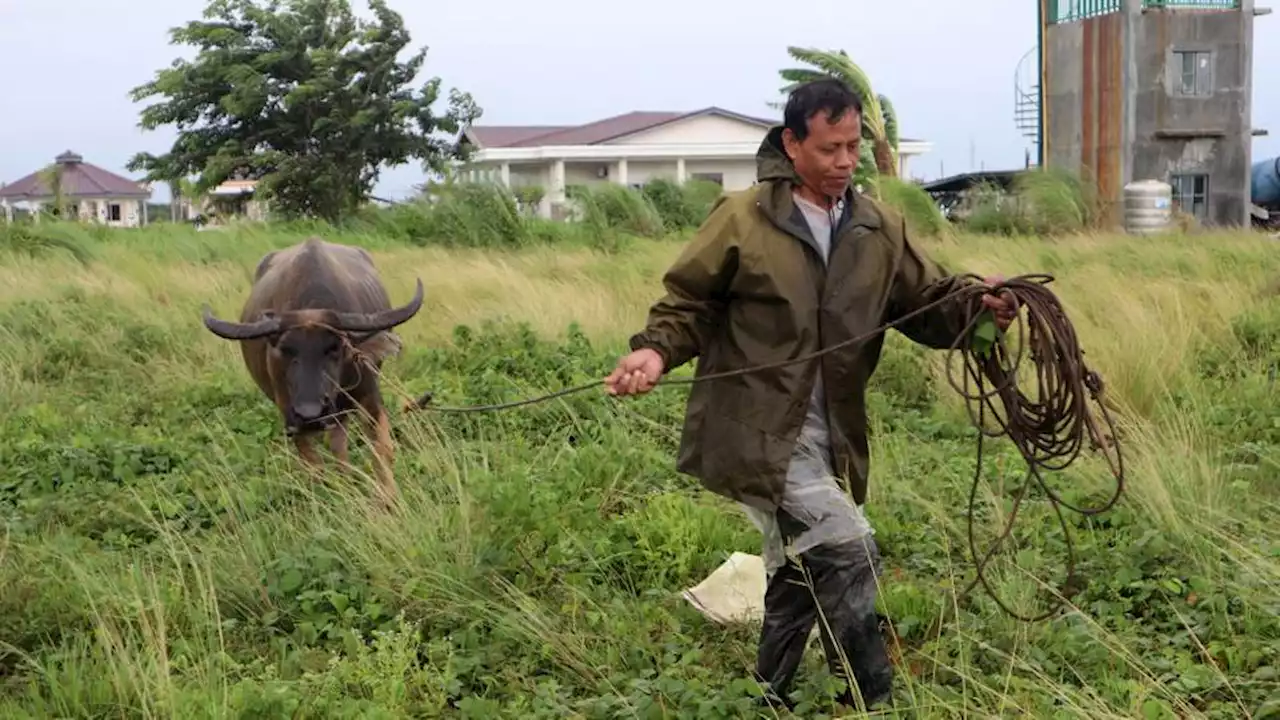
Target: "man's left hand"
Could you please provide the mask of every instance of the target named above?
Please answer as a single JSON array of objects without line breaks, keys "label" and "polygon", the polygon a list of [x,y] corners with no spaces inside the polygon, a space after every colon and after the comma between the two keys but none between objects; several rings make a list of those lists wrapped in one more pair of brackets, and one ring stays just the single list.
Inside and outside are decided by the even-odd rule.
[{"label": "man's left hand", "polygon": [[[1006,330],[1016,317],[1018,310],[1016,300],[1011,292],[1003,289],[998,296],[994,294],[987,294],[982,297],[983,304],[992,311],[998,328],[1002,331]],[[985,278],[984,283],[993,288],[1004,281],[1003,276],[997,275]]]}]

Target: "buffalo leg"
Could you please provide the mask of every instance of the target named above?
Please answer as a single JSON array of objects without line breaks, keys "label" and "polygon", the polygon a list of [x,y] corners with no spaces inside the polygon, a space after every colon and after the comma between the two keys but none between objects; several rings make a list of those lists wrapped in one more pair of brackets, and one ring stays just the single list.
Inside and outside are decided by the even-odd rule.
[{"label": "buffalo leg", "polygon": [[321,470],[323,466],[323,462],[313,443],[314,436],[310,434],[300,434],[294,436],[294,444],[306,467],[313,475],[317,475]]},{"label": "buffalo leg", "polygon": [[350,471],[349,452],[349,438],[345,423],[340,421],[329,430],[329,446],[331,451],[338,460],[344,471]]},{"label": "buffalo leg", "polygon": [[398,494],[398,489],[395,483],[392,472],[394,456],[394,450],[390,427],[390,419],[385,409],[380,405],[371,413],[374,419],[372,423],[375,468],[378,485],[377,491],[380,499],[384,504],[389,505],[394,501]]}]

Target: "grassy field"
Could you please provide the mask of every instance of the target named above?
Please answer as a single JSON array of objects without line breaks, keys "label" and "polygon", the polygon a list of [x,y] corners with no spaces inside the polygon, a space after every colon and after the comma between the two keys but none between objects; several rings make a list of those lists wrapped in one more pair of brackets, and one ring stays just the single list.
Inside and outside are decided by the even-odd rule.
[{"label": "grassy field", "polygon": [[[314,484],[296,467],[275,410],[249,381],[236,347],[202,329],[201,302],[227,317],[237,314],[260,254],[302,238],[301,230],[155,230],[84,237],[95,259],[83,266],[66,253],[0,254],[0,513],[0,716],[134,718],[437,717],[726,718],[753,717],[755,628],[713,626],[678,597],[735,551],[759,552],[759,536],[741,512],[672,470],[686,390],[672,387],[626,403],[589,392],[541,406],[484,416],[392,415],[399,441],[396,471],[408,512],[392,518],[370,512],[370,479],[336,475]],[[1118,509],[1091,521],[1070,516],[1086,583],[1072,611],[1053,621],[1028,626],[1003,616],[985,595],[953,596],[971,577],[964,526],[975,439],[962,404],[944,381],[942,359],[892,334],[871,398],[873,473],[868,511],[886,559],[881,603],[902,641],[895,710],[898,717],[1280,717],[1280,391],[1280,244],[1250,235],[1175,236],[1147,239],[1080,235],[1055,239],[967,237],[929,242],[928,249],[958,271],[1050,274],[1112,401],[1121,409],[1129,488]],[[602,248],[533,242],[511,251],[410,246],[379,234],[330,235],[374,250],[395,303],[406,300],[418,275],[428,293],[420,315],[401,328],[407,351],[385,369],[388,403],[431,389],[444,405],[513,399],[604,376],[644,317],[678,241],[639,239]],[[1024,508],[1017,555],[991,569],[1004,596],[1027,613],[1036,609],[1036,580],[1061,581],[1063,539],[1043,501]],[[988,458],[980,528],[993,536],[1023,467],[1004,442]],[[1099,462],[1084,460],[1049,480],[1079,503],[1097,503],[1113,486]],[[833,690],[815,640],[797,689],[806,718],[831,714]],[[927,625],[949,604],[958,614],[937,639],[926,638]],[[359,444],[353,461],[370,472],[368,446]]]}]

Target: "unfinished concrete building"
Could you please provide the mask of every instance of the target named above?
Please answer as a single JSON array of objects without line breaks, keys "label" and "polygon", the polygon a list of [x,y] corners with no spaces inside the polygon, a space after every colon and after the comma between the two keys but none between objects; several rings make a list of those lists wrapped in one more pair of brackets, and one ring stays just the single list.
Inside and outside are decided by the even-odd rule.
[{"label": "unfinished concrete building", "polygon": [[1250,0],[1041,0],[1039,151],[1042,166],[1067,168],[1095,182],[1105,219],[1119,223],[1123,189],[1128,182],[1153,179],[1171,184],[1175,206],[1207,225],[1248,225],[1252,135],[1264,133],[1251,127],[1253,17],[1268,13]]}]

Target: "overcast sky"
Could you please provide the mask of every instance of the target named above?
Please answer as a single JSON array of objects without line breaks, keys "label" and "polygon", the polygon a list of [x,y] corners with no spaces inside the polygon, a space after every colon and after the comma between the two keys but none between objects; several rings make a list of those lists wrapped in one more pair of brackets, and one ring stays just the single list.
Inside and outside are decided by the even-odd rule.
[{"label": "overcast sky", "polygon": [[[647,0],[643,2],[601,2],[597,0],[490,0],[471,2],[390,2],[404,16],[416,46],[429,46],[424,74],[471,92],[485,113],[479,124],[572,124],[634,110],[688,111],[713,104],[748,114],[775,115],[764,103],[778,99],[778,68],[794,65],[785,51],[787,44],[845,50],[869,73],[878,91],[891,97],[900,115],[902,136],[931,140],[934,151],[912,161],[911,174],[931,178],[973,169],[1021,167],[1028,144],[1013,123],[1014,73],[1020,58],[1036,44],[1034,0],[934,0],[769,2],[765,0]],[[168,29],[201,16],[204,0],[0,0],[0,66],[4,69],[0,102],[0,181],[10,182],[50,162],[68,148],[117,173],[136,151],[165,152],[174,137],[169,127],[145,134],[137,126],[139,110],[127,93],[187,50],[168,45]],[[1280,42],[1255,43],[1254,124],[1273,133],[1254,142],[1254,159],[1280,154],[1280,95],[1265,68],[1280,67]],[[400,198],[424,179],[421,169],[412,164],[383,172],[376,194]],[[1280,38],[1280,16],[1258,17],[1255,36]],[[168,191],[157,188],[156,200],[164,200]],[[352,0],[363,15],[364,0]]]}]

